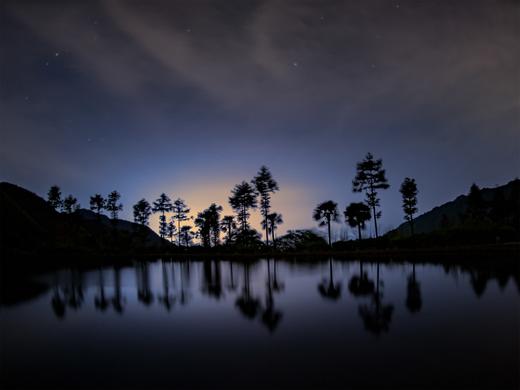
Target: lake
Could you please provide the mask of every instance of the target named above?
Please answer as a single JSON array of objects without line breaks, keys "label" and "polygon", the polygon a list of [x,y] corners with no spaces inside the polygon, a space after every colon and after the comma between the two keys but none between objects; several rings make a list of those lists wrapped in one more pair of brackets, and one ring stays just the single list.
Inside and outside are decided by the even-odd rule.
[{"label": "lake", "polygon": [[128,267],[99,269],[86,271],[66,270],[36,277],[31,293],[19,293],[20,299],[10,299],[0,307],[1,323],[0,363],[2,387],[97,388],[103,387],[140,388],[349,388],[354,387],[519,388],[519,332],[520,282],[517,268],[512,271],[487,267],[451,266],[422,263],[384,263],[329,260],[310,262],[263,260],[246,263],[225,261],[161,261],[138,263]]}]

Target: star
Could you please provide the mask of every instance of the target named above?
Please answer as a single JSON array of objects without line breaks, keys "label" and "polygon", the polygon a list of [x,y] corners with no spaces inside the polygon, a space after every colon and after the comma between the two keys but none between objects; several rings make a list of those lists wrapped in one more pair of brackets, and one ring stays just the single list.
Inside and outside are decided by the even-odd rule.
[{"label": "star", "polygon": [[188,27],[185,31],[188,33],[191,33],[191,29],[189,28]]},{"label": "star", "polygon": [[45,66],[49,66],[49,61],[46,61],[45,64]]},{"label": "star", "polygon": [[55,57],[57,57],[61,54],[59,52],[55,52]]},{"label": "star", "polygon": [[296,61],[295,61],[291,64],[295,67],[298,67],[299,65],[300,64]]}]

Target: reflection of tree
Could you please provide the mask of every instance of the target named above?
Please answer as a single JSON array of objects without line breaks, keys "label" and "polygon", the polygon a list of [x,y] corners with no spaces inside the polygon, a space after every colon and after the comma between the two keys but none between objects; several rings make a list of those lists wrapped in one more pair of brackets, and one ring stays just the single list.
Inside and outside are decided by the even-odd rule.
[{"label": "reflection of tree", "polygon": [[260,301],[256,298],[251,295],[250,287],[250,283],[249,276],[250,278],[249,269],[249,264],[245,262],[244,267],[244,284],[242,292],[242,295],[237,298],[235,304],[239,309],[242,314],[247,318],[251,319],[255,318],[258,312],[260,305]]},{"label": "reflection of tree", "polygon": [[285,287],[284,283],[278,280],[277,275],[277,261],[275,258],[273,261],[273,280],[272,287],[275,292],[279,292],[283,291]]},{"label": "reflection of tree", "polygon": [[415,263],[412,266],[412,274],[408,277],[407,294],[406,305],[408,309],[411,313],[415,313],[420,311],[422,306],[422,300],[420,287],[420,283],[416,280],[415,267]]},{"label": "reflection of tree", "polygon": [[274,305],[273,292],[273,283],[271,279],[270,264],[269,258],[267,261],[267,272],[268,276],[266,285],[267,289],[266,298],[266,306],[262,314],[262,323],[272,332],[276,329],[278,325],[281,320],[283,315],[281,311],[275,309]]},{"label": "reflection of tree", "polygon": [[368,278],[367,273],[363,271],[363,264],[360,260],[359,264],[360,266],[360,272],[359,276],[355,274],[351,279],[349,283],[349,290],[353,296],[357,297],[364,296],[372,295],[374,292],[374,282]]},{"label": "reflection of tree", "polygon": [[159,295],[158,299],[159,303],[163,304],[167,311],[171,311],[170,310],[173,305],[175,301],[175,298],[170,294],[169,290],[169,286],[168,275],[165,263],[162,260],[162,268],[163,290],[163,294]]},{"label": "reflection of tree", "polygon": [[480,298],[483,294],[484,293],[487,286],[488,281],[490,277],[489,273],[487,272],[480,271],[476,270],[475,270],[470,271],[470,282],[473,289],[477,297]]},{"label": "reflection of tree", "polygon": [[64,318],[66,309],[65,300],[65,299],[62,295],[59,288],[59,282],[56,274],[54,283],[53,292],[53,296],[51,302],[52,307],[55,315],[59,318]]},{"label": "reflection of tree", "polygon": [[120,269],[118,268],[114,268],[114,296],[112,299],[112,303],[114,310],[118,313],[122,313],[123,311],[123,307],[124,297],[122,296],[121,287],[121,280]]},{"label": "reflection of tree", "polygon": [[230,279],[228,284],[227,287],[230,291],[234,291],[236,288],[237,287],[234,279],[233,266],[233,265],[232,261],[229,261],[230,273]]},{"label": "reflection of tree", "polygon": [[206,293],[210,296],[220,299],[223,295],[222,281],[221,276],[221,271],[220,262],[216,261],[206,260],[203,265],[203,280],[202,291]]},{"label": "reflection of tree", "polygon": [[383,293],[380,289],[380,285],[382,285],[379,280],[379,263],[377,263],[377,267],[376,290],[372,297],[370,304],[360,305],[358,310],[364,324],[365,329],[368,331],[378,335],[384,332],[388,332],[394,307],[390,304],[386,305],[382,303]]},{"label": "reflection of tree", "polygon": [[101,269],[99,269],[98,272],[98,278],[99,290],[98,295],[94,298],[95,308],[101,311],[105,311],[109,307],[109,302],[105,294],[103,273]]},{"label": "reflection of tree", "polygon": [[[182,262],[179,264],[180,270],[180,286],[179,301],[181,305],[186,305],[189,299],[189,295],[190,275],[189,262]],[[188,287],[188,289],[185,288]]]},{"label": "reflection of tree", "polygon": [[339,283],[335,284],[333,279],[332,258],[329,258],[329,282],[325,278],[318,286],[318,290],[320,294],[324,297],[333,300],[338,300],[341,294],[341,284]]},{"label": "reflection of tree", "polygon": [[151,292],[149,274],[149,270],[148,263],[144,262],[139,262],[136,266],[137,296],[139,301],[148,306],[153,302],[153,293]]},{"label": "reflection of tree", "polygon": [[82,279],[82,275],[77,271],[75,270],[70,272],[70,285],[64,288],[64,293],[68,306],[74,309],[79,309],[83,302],[84,297],[83,294]]}]

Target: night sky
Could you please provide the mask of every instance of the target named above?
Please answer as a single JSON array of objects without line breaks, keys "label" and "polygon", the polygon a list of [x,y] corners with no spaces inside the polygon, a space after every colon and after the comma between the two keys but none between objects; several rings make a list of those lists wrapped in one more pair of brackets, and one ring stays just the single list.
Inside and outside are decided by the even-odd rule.
[{"label": "night sky", "polygon": [[44,196],[51,185],[58,184],[65,195],[73,193],[86,208],[90,194],[119,190],[125,207],[123,218],[132,219],[131,206],[142,197],[153,200],[163,191],[173,198],[182,197],[197,212],[215,201],[230,211],[227,199],[234,184],[252,178],[262,164],[269,166],[281,189],[273,198],[273,210],[284,214],[282,229],[313,227],[312,210],[319,201],[334,199],[343,210],[346,204],[364,197],[351,192],[356,163],[369,151],[383,159],[391,187],[381,195],[383,231],[403,222],[399,186],[405,176],[415,177],[419,187],[420,213],[468,191],[473,181],[483,187],[503,184],[519,174],[520,1],[434,1],[200,1],[39,1],[2,1],[0,5],[0,180],[16,183]]}]

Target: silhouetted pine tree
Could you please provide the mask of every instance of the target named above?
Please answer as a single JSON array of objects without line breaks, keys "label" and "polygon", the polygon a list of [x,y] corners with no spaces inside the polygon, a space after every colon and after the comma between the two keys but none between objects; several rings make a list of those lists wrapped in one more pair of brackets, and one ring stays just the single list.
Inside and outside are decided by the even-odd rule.
[{"label": "silhouetted pine tree", "polygon": [[71,214],[80,209],[80,204],[78,204],[77,199],[71,195],[68,195],[63,201],[63,211],[68,214]]},{"label": "silhouetted pine tree", "polygon": [[262,166],[257,174],[252,181],[252,185],[253,184],[259,196],[260,200],[260,207],[261,213],[263,217],[263,227],[265,231],[266,241],[266,245],[269,245],[269,231],[268,233],[269,225],[267,221],[271,205],[270,203],[271,199],[271,194],[279,190],[278,184],[276,182],[273,178],[269,170],[266,166]]},{"label": "silhouetted pine tree", "polygon": [[207,210],[198,213],[197,217],[194,219],[194,223],[198,230],[198,235],[201,241],[203,247],[208,248],[211,246],[210,231],[210,227],[208,215]]},{"label": "silhouetted pine tree", "polygon": [[380,200],[377,196],[377,189],[388,189],[389,185],[385,175],[385,171],[382,167],[382,159],[374,160],[372,153],[367,153],[365,159],[357,164],[357,171],[356,176],[352,183],[354,192],[365,192],[367,205],[371,207],[373,212],[372,215],[374,222],[376,238],[378,237],[377,219],[381,217],[381,212],[376,212],[376,209],[379,205]]},{"label": "silhouetted pine tree", "polygon": [[149,218],[151,214],[151,207],[148,201],[147,202],[144,198],[140,200],[133,206],[133,209],[134,221],[142,225],[148,225],[149,221]]},{"label": "silhouetted pine tree", "polygon": [[104,209],[106,208],[106,201],[103,197],[103,196],[99,194],[95,194],[95,195],[90,197],[90,209],[95,212],[98,216],[99,217]]},{"label": "silhouetted pine tree", "polygon": [[330,247],[331,245],[331,221],[337,222],[339,221],[338,214],[337,204],[331,200],[329,200],[318,205],[315,209],[313,213],[313,218],[317,221],[319,221],[319,226],[327,226],[328,230],[328,241]]},{"label": "silhouetted pine tree", "polygon": [[159,234],[163,239],[167,234],[167,225],[165,213],[172,211],[173,206],[169,197],[164,193],[162,193],[157,200],[153,202],[153,206],[152,211],[154,213],[162,213],[159,217]]},{"label": "silhouetted pine tree", "polygon": [[413,215],[418,211],[417,204],[417,197],[418,191],[415,179],[410,178],[406,177],[403,182],[400,188],[400,191],[402,195],[402,204],[403,210],[405,214],[404,219],[409,222],[411,234],[412,236],[414,233],[414,220]]},{"label": "silhouetted pine tree", "polygon": [[242,235],[249,229],[249,225],[248,220],[250,216],[249,210],[257,208],[257,202],[255,190],[249,183],[244,181],[241,183],[236,185],[232,191],[232,195],[229,199],[229,202],[234,211],[237,213],[237,217],[240,227]]},{"label": "silhouetted pine tree", "polygon": [[191,231],[192,227],[186,225],[181,227],[181,235],[180,233],[181,240],[185,247],[189,247],[191,245],[194,235],[195,234]]},{"label": "silhouetted pine tree", "polygon": [[220,226],[220,213],[222,210],[222,206],[219,206],[214,203],[206,209],[198,213],[197,217],[194,221],[195,225],[198,227],[199,231],[198,233],[201,239],[202,243],[204,247],[216,246],[219,244]]},{"label": "silhouetted pine tree", "polygon": [[166,231],[166,235],[170,240],[171,243],[173,243],[173,240],[176,235],[176,229],[174,220],[173,219],[167,224]]},{"label": "silhouetted pine tree", "polygon": [[234,216],[229,216],[229,215],[223,217],[221,223],[221,231],[227,234],[226,243],[230,243],[237,228],[237,227]]},{"label": "silhouetted pine tree", "polygon": [[211,238],[213,246],[219,245],[220,241],[220,214],[223,210],[222,206],[212,203],[208,209],[208,213],[210,225]]},{"label": "silhouetted pine tree", "polygon": [[48,192],[48,203],[57,211],[62,208],[63,204],[63,202],[61,198],[61,192],[60,188],[56,185],[52,186],[51,186]]},{"label": "silhouetted pine tree", "polygon": [[110,217],[114,220],[118,218],[118,213],[123,210],[123,206],[122,203],[118,203],[121,196],[118,192],[114,190],[108,195],[105,208],[110,213]]},{"label": "silhouetted pine tree", "polygon": [[173,214],[172,218],[177,221],[177,228],[179,245],[181,245],[181,222],[185,221],[189,219],[188,214],[190,210],[182,199],[179,198],[174,201],[172,208]]}]

